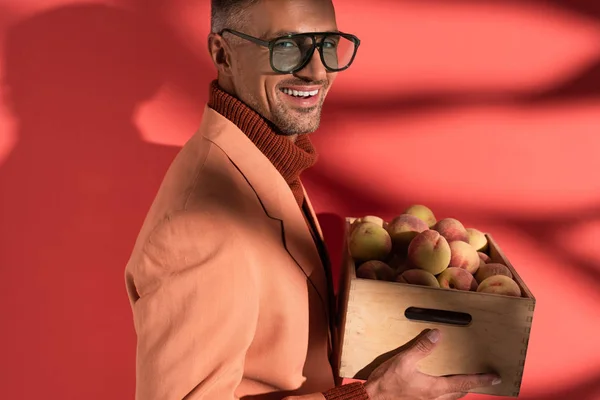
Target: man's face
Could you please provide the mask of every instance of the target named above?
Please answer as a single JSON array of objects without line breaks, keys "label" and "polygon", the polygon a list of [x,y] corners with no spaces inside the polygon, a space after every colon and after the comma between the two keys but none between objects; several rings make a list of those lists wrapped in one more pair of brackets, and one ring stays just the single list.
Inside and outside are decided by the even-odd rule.
[{"label": "man's face", "polygon": [[[301,70],[293,74],[278,74],[271,69],[268,49],[251,42],[235,37],[231,57],[231,78],[237,97],[273,123],[286,135],[294,135],[314,132],[319,126],[322,107],[326,96],[337,74],[327,72],[316,49],[309,63]],[[333,31],[337,29],[335,14],[332,2],[328,0],[263,0],[250,8],[248,12],[249,23],[240,30],[244,33],[266,40],[270,40],[283,34]],[[299,91],[319,92],[308,98],[295,97],[288,89]]]}]

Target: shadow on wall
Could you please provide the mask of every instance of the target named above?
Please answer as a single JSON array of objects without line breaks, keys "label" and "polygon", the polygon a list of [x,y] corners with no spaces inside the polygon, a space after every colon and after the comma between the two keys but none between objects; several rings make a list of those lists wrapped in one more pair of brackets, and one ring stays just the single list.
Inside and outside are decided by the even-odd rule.
[{"label": "shadow on wall", "polygon": [[[581,100],[600,99],[600,44],[598,44],[598,57],[569,78],[537,91],[495,92],[455,92],[449,91],[408,95],[377,96],[372,98],[348,97],[327,103],[324,115],[326,122],[322,130],[335,129],[335,120],[346,120],[348,114],[357,113],[374,120],[379,116],[398,116],[418,113],[427,113],[448,107],[457,107],[491,105],[513,105],[519,107],[542,107],[549,103],[573,103]],[[600,210],[597,206],[584,210],[578,209],[568,214],[562,214],[550,220],[519,218],[503,215],[480,215],[489,222],[506,226],[529,238],[541,248],[550,248],[553,256],[570,266],[577,277],[586,280],[598,280],[600,272],[595,261],[578,255],[559,245],[557,241],[561,231],[571,231],[580,223],[600,220]],[[400,208],[413,202],[407,198],[386,199],[374,196],[354,185],[349,176],[318,168],[307,171],[305,180],[311,182],[314,191],[335,193],[335,198],[344,199],[345,211],[352,216],[359,217],[365,215],[396,216]],[[550,0],[550,4],[595,20],[600,28],[600,3],[583,0]],[[324,233],[333,244],[330,251],[334,269],[339,267],[338,255],[342,245],[334,236],[344,229],[341,217],[333,214],[321,214]],[[538,0],[518,1],[519,6],[540,4]],[[472,0],[458,0],[453,3],[464,3]],[[511,0],[494,0],[509,4]]]},{"label": "shadow on wall", "polygon": [[[533,96],[532,101],[572,100],[600,97],[600,42],[598,45],[598,55],[596,59],[584,67],[576,74],[566,81]],[[600,2],[585,0],[550,0],[551,4],[596,20],[599,30],[600,28]],[[536,2],[533,0],[528,0],[531,2]]]},{"label": "shadow on wall", "polygon": [[[160,24],[126,11],[101,5],[66,6],[38,14],[11,27],[7,35],[3,84],[7,102],[18,123],[18,143],[0,167],[0,267],[3,275],[0,293],[0,313],[3,317],[0,351],[3,355],[1,371],[7,398],[35,398],[50,393],[65,398],[89,397],[90,393],[96,398],[132,398],[135,378],[135,341],[131,316],[127,301],[123,275],[125,266],[144,218],[165,173],[178,149],[149,144],[143,141],[133,119],[136,108],[153,96],[169,76],[177,73],[177,63],[182,57],[170,33]],[[199,68],[196,72],[200,77],[213,73]],[[29,380],[35,375],[35,385]]]},{"label": "shadow on wall", "polygon": [[[18,399],[55,395],[65,398],[131,398],[133,393],[135,344],[122,274],[140,226],[164,174],[178,149],[145,143],[132,120],[137,107],[152,97],[167,80],[177,79],[190,98],[196,100],[205,77],[214,73],[187,53],[166,27],[148,14],[142,16],[106,6],[84,5],[57,9],[36,15],[12,27],[7,36],[4,83],[8,102],[18,122],[18,144],[0,167],[0,266],[3,277],[0,283],[0,315],[4,316],[0,343],[3,362],[0,369],[6,397]],[[328,104],[326,113],[341,117],[355,111],[370,117],[383,113],[413,112],[471,103],[509,102],[525,106],[547,101],[600,97],[600,59],[570,79],[540,93],[491,93],[475,100],[470,94],[453,93],[362,101],[356,99]],[[311,180],[322,190],[350,200],[355,217],[372,212],[395,213],[399,199],[387,202],[354,189],[340,177],[310,171]],[[342,220],[333,214],[320,217],[335,270],[339,274]],[[598,397],[597,379],[577,384],[561,393],[523,399],[532,400],[574,398],[584,400]],[[554,2],[600,20],[600,3],[584,0]],[[531,221],[509,221],[527,230],[539,225]]]},{"label": "shadow on wall", "polygon": [[[525,107],[534,107],[549,103],[595,99],[600,98],[600,43],[596,58],[562,81],[557,81],[554,85],[533,91],[505,91],[491,92],[483,91],[479,92],[447,91],[394,95],[379,96],[366,99],[351,97],[336,99],[335,103],[326,103],[326,117],[328,121],[345,120],[348,114],[357,113],[374,118],[378,116],[401,115],[405,114],[424,113],[446,108],[475,105],[497,105],[510,104]],[[516,1],[512,0],[493,0],[498,3],[515,3],[523,7],[530,5],[549,4],[597,21],[600,30],[600,2],[585,0],[551,0],[547,1],[535,0]],[[472,0],[455,0],[454,4],[467,2],[480,3]],[[431,1],[433,7],[440,1]]]}]

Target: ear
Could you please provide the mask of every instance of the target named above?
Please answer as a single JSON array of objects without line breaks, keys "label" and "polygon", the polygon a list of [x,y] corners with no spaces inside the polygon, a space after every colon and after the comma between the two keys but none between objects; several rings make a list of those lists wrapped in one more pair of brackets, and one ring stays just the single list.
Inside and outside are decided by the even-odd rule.
[{"label": "ear", "polygon": [[208,36],[208,47],[210,56],[219,74],[226,75],[232,75],[231,56],[231,49],[228,44],[223,38],[223,37],[216,33],[210,33]]}]

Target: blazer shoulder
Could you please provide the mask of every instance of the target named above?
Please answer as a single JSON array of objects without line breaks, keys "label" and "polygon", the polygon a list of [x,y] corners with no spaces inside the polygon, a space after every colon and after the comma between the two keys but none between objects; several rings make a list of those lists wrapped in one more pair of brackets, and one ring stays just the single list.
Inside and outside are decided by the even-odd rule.
[{"label": "blazer shoulder", "polygon": [[207,143],[207,153],[201,168],[198,168],[197,173],[188,193],[182,209],[190,211],[211,208],[225,209],[232,213],[258,212],[257,206],[262,209],[260,201],[256,192],[245,175],[223,149],[206,138]]}]

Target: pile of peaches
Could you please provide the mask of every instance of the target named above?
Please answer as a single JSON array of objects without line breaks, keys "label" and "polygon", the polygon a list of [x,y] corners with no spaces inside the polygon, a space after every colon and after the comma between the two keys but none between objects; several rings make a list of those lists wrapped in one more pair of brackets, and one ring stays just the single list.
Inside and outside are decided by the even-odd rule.
[{"label": "pile of peaches", "polygon": [[438,221],[430,208],[417,204],[409,207],[388,223],[378,216],[367,216],[357,219],[351,224],[348,237],[348,248],[356,266],[356,274],[357,278],[393,281],[408,284],[455,290],[470,291],[520,297],[522,293],[509,268],[502,263],[492,261],[489,255],[489,244],[486,235],[478,229],[465,227],[460,221],[454,218],[445,218]]}]

